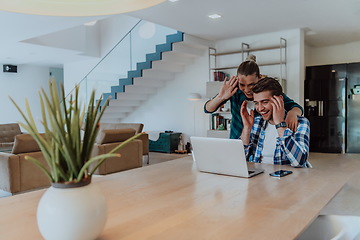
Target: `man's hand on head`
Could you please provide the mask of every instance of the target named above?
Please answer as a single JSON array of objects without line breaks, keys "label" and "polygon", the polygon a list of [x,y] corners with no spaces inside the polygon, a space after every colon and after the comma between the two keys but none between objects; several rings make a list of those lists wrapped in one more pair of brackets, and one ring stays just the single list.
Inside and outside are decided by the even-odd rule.
[{"label": "man's hand on head", "polygon": [[247,107],[247,103],[248,102],[244,101],[241,106],[240,110],[241,118],[242,116],[243,126],[244,128],[251,129],[254,123],[254,110],[250,110],[250,114],[248,111]]},{"label": "man's hand on head", "polygon": [[271,100],[271,104],[273,109],[272,115],[273,115],[272,117],[275,124],[275,125],[280,123],[284,121],[285,117],[285,113],[283,97],[282,95],[278,96],[273,96]]},{"label": "man's hand on head", "polygon": [[244,145],[248,145],[250,141],[250,137],[251,129],[254,123],[254,110],[250,110],[250,114],[248,111],[247,106],[247,101],[244,101],[241,106],[240,111],[243,123],[243,128],[242,132],[241,137],[240,137],[243,142]]}]

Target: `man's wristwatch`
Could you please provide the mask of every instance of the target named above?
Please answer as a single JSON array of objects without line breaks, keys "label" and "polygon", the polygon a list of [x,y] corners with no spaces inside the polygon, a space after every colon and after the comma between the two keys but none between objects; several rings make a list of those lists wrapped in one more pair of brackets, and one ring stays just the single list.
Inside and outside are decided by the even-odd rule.
[{"label": "man's wristwatch", "polygon": [[284,127],[286,128],[287,126],[286,121],[285,123],[284,121],[280,123],[275,125],[276,129]]}]

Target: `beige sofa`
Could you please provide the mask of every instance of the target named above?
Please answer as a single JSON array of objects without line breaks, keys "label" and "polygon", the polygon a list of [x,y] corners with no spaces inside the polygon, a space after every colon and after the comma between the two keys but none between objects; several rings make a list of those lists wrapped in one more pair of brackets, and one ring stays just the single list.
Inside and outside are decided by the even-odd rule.
[{"label": "beige sofa", "polygon": [[46,175],[35,165],[31,162],[25,159],[25,156],[29,155],[37,159],[45,165],[45,160],[40,150],[38,145],[32,137],[28,134],[20,134],[15,136],[14,145],[11,151],[5,152],[0,152],[0,188],[1,190],[9,192],[13,194],[39,188],[50,186],[50,181]]},{"label": "beige sofa", "polygon": [[[19,124],[2,124],[12,126],[5,126],[14,130],[8,131],[7,138],[3,138],[6,142],[0,149],[0,189],[9,192],[13,194],[44,187],[50,186],[50,181],[44,173],[35,165],[31,162],[25,159],[26,154],[39,160],[46,165],[42,154],[35,140],[28,134],[19,134],[12,137],[9,136],[20,132]],[[120,158],[116,157],[108,159],[99,168],[96,173],[99,174],[106,174],[130,169],[142,166],[142,160],[144,148],[148,155],[148,135],[141,136],[142,140],[138,139],[128,144],[117,152],[121,154]],[[137,132],[141,132],[143,124],[132,124],[128,125],[124,124],[116,124],[119,129],[103,129],[108,127],[111,128],[114,126],[106,124],[106,126],[102,125],[94,146],[93,155],[107,153],[120,143],[132,136]],[[143,148],[143,141],[146,141],[146,146]],[[126,126],[130,126],[133,128],[122,128]]]},{"label": "beige sofa", "polygon": [[[131,128],[135,130],[135,134],[141,133],[143,130],[144,125],[141,123],[101,123],[100,126],[99,132],[97,138],[97,142],[100,142],[103,137],[104,133],[103,134],[102,130],[107,129],[126,129]],[[150,160],[149,155],[149,137],[147,133],[146,133],[137,138],[140,139],[143,143],[143,156],[144,156],[148,157],[146,161],[148,165]]]},{"label": "beige sofa", "polygon": [[15,138],[15,136],[22,133],[20,127],[18,123],[11,123],[7,124],[0,124],[0,148],[10,148],[13,146]]},{"label": "beige sofa", "polygon": [[[98,174],[102,175],[122,171],[139,167],[142,167],[143,146],[143,142],[139,139],[135,139],[117,151],[121,156],[109,158],[103,162],[97,170],[96,170],[95,174]],[[131,128],[126,129],[102,129],[99,133],[100,138],[97,139],[94,147],[92,155],[94,156],[106,153],[108,153],[122,142],[135,135],[135,130]]]}]

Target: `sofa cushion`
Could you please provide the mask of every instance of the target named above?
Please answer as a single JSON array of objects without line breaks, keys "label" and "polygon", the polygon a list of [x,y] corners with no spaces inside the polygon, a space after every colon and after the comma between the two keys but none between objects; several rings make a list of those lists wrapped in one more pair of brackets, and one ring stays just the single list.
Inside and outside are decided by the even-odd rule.
[{"label": "sofa cushion", "polygon": [[0,124],[0,143],[5,143],[14,142],[14,139],[16,135],[21,134],[21,132],[20,127],[18,123],[11,123],[9,124]]},{"label": "sofa cushion", "polygon": [[106,129],[102,130],[103,136],[99,143],[101,144],[117,142],[122,142],[126,140],[135,135],[135,129],[131,128],[126,128],[128,129]]},{"label": "sofa cushion", "polygon": [[137,134],[143,131],[143,129],[144,125],[141,123],[102,123],[101,122],[100,127],[96,140],[96,143],[99,143],[104,136],[102,130],[109,129],[126,129],[131,128],[135,129],[135,134]]},{"label": "sofa cushion", "polygon": [[[34,139],[30,134],[20,134],[15,136],[15,140],[14,145],[12,151],[13,154],[27,153],[30,152],[36,152],[40,151],[40,148],[37,143]],[[44,134],[40,134],[43,136],[44,138]]]}]

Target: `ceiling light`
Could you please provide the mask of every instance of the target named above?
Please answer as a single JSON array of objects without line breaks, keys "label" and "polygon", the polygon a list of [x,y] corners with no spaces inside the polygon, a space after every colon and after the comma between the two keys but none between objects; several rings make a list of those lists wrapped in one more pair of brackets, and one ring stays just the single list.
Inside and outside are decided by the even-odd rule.
[{"label": "ceiling light", "polygon": [[29,14],[53,16],[91,16],[110,15],[134,11],[144,9],[161,3],[167,0],[104,0],[100,1],[96,0],[25,0],[13,0],[9,1],[1,1],[0,10],[4,11],[21,13],[25,14]]},{"label": "ceiling light", "polygon": [[180,0],[167,0],[170,2],[178,2]]},{"label": "ceiling light", "polygon": [[218,19],[222,17],[221,15],[217,14],[212,14],[207,16],[210,18],[213,19]]}]

